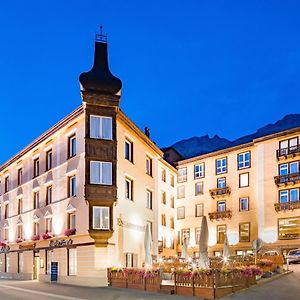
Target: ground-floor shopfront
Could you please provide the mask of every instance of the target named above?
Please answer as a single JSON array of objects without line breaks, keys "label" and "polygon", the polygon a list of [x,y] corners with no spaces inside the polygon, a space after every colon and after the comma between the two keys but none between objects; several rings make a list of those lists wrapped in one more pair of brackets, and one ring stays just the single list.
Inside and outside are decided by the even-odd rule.
[{"label": "ground-floor shopfront", "polygon": [[[3,278],[29,280],[36,280],[48,282],[55,280],[60,283],[65,283],[78,285],[95,286],[107,286],[107,267],[113,265],[111,254],[114,250],[114,245],[103,248],[96,248],[92,239],[76,237],[67,238],[52,240],[45,240],[9,245],[0,249],[0,277]],[[57,273],[57,278],[54,276],[53,272]],[[53,264],[57,265],[53,270]]]}]

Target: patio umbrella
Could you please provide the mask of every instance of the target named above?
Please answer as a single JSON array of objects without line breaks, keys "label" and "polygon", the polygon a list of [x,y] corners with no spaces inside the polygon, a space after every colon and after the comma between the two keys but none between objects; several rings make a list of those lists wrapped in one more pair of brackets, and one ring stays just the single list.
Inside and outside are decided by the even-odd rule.
[{"label": "patio umbrella", "polygon": [[144,242],[145,252],[145,266],[148,267],[152,267],[152,242],[151,231],[150,224],[148,224],[146,225],[145,234]]},{"label": "patio umbrella", "polygon": [[209,235],[207,221],[206,216],[203,216],[201,226],[200,232],[199,251],[199,267],[202,268],[209,268],[208,249],[208,241]]},{"label": "patio umbrella", "polygon": [[226,233],[224,240],[223,253],[223,257],[224,263],[227,263],[228,259],[230,255],[230,250],[228,242],[227,234]]},{"label": "patio umbrella", "polygon": [[186,260],[188,257],[187,242],[186,238],[185,238],[182,245],[182,249],[181,258]]}]

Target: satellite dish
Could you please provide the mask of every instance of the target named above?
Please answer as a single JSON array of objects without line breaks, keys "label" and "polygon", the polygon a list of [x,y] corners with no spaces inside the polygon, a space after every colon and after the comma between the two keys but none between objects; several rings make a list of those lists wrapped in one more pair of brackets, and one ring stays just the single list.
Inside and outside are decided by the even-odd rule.
[{"label": "satellite dish", "polygon": [[258,252],[262,247],[263,243],[262,239],[258,238],[258,239],[252,241],[252,245],[253,249],[257,251]]}]

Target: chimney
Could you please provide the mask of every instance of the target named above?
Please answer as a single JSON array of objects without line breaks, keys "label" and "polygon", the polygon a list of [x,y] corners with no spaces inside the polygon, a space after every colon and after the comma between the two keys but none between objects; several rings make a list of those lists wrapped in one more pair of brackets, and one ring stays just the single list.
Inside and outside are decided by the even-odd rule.
[{"label": "chimney", "polygon": [[145,127],[144,132],[147,137],[150,138],[150,129],[147,127]]}]

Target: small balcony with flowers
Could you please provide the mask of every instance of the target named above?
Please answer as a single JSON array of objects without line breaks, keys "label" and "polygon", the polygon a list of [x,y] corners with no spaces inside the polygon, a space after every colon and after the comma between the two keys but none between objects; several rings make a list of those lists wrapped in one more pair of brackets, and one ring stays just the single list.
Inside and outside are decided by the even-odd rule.
[{"label": "small balcony with flowers", "polygon": [[293,161],[291,162],[283,163],[279,165],[278,169],[279,171],[279,175],[274,177],[274,181],[277,186],[288,185],[294,185],[300,183],[300,178],[299,161]]},{"label": "small balcony with flowers", "polygon": [[224,177],[222,178],[218,178],[217,181],[217,188],[211,189],[209,190],[210,194],[213,199],[217,197],[223,197],[227,195],[230,195],[231,191],[231,189],[226,183],[226,178]]},{"label": "small balcony with flowers", "polygon": [[300,155],[300,146],[298,137],[295,137],[290,139],[284,140],[279,142],[279,149],[277,149],[276,154],[278,160],[282,159],[286,159],[292,157],[296,157],[294,156]]}]

